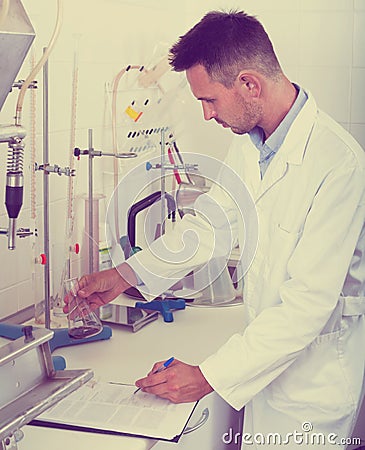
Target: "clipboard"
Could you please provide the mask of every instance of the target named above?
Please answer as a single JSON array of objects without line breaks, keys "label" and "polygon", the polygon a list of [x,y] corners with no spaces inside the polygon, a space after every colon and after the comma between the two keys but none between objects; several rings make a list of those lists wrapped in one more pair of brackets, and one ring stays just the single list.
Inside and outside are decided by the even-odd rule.
[{"label": "clipboard", "polygon": [[198,402],[176,404],[151,394],[140,391],[134,395],[135,386],[129,384],[91,380],[67,397],[29,423],[29,425],[103,434],[128,436],[155,439],[172,442],[178,442],[194,411]]}]

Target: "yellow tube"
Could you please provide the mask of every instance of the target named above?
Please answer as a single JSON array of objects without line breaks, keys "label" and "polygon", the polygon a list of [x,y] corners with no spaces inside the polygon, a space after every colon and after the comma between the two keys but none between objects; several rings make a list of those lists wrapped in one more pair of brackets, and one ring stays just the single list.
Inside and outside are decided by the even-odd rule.
[{"label": "yellow tube", "polygon": [[[137,70],[143,71],[144,70],[143,66],[135,65],[131,65],[126,68],[122,69],[115,77],[113,82],[112,97],[112,140],[113,154],[118,154],[117,129],[116,121],[117,113],[116,111],[117,107],[117,93],[118,87],[120,80],[125,73],[132,69]],[[120,237],[119,232],[118,203],[119,204],[118,188],[119,179],[118,160],[117,158],[113,158],[114,191],[115,224],[116,237],[117,241]]]},{"label": "yellow tube", "polygon": [[25,93],[28,87],[43,66],[47,60],[51,52],[58,37],[61,28],[63,8],[63,0],[58,0],[57,17],[55,28],[53,34],[47,47],[41,58],[24,82],[21,89],[19,93],[18,99],[16,107],[15,121],[15,125],[21,125],[21,117],[22,109]]},{"label": "yellow tube", "polygon": [[[112,98],[112,145],[114,154],[118,154],[117,130],[117,126],[116,122],[117,118],[117,92],[119,83],[123,75],[131,69],[138,70],[141,72],[137,79],[140,85],[146,88],[153,84],[155,84],[163,94],[164,92],[157,80],[170,68],[167,57],[165,57],[152,69],[150,71],[146,70],[144,66],[136,65],[132,65],[121,70],[115,77],[113,81]],[[114,180],[114,198],[115,222],[116,238],[119,239],[119,228],[118,207],[119,203],[118,192],[119,175],[118,164],[118,159],[114,158],[113,164]],[[131,118],[136,121],[136,116]]]},{"label": "yellow tube", "polygon": [[3,4],[0,13],[0,30],[7,17],[9,9],[9,6],[10,0],[3,0]]},{"label": "yellow tube", "polygon": [[135,65],[131,65],[126,68],[122,69],[115,77],[113,82],[112,99],[112,141],[113,151],[116,155],[118,152],[117,137],[116,116],[117,94],[118,87],[120,80],[125,73],[132,69],[137,70],[144,70],[143,66]]}]

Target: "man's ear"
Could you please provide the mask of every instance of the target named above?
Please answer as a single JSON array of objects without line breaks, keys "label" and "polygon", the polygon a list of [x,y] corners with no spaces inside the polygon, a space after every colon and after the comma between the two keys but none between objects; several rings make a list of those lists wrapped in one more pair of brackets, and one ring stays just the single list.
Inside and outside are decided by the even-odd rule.
[{"label": "man's ear", "polygon": [[237,85],[244,96],[248,96],[252,98],[256,98],[260,96],[261,90],[261,83],[259,78],[252,72],[243,71],[239,73],[239,74],[236,80]]}]

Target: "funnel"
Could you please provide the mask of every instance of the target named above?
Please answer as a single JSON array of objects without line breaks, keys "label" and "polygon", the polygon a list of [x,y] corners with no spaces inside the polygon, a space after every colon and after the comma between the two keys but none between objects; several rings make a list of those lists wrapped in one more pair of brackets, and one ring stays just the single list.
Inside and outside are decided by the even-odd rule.
[{"label": "funnel", "polygon": [[[12,87],[15,79],[35,37],[35,33],[22,4],[20,0],[11,0],[9,3],[9,8],[7,13],[0,24],[0,71],[1,75],[0,80],[0,111]],[[0,0],[0,12],[2,11],[4,0]]]}]

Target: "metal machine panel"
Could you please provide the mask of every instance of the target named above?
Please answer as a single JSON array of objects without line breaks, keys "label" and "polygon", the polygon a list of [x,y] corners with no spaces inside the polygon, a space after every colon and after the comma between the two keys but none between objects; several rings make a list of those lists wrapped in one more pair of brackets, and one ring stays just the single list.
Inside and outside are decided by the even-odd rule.
[{"label": "metal machine panel", "polygon": [[18,430],[40,414],[92,378],[93,373],[90,369],[76,370],[54,370],[50,349],[48,341],[53,337],[53,331],[42,329],[32,329],[30,333],[11,342],[0,348],[0,449],[4,448],[3,441],[11,436]]}]

